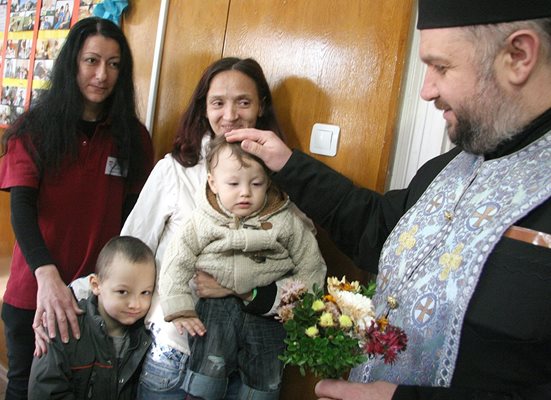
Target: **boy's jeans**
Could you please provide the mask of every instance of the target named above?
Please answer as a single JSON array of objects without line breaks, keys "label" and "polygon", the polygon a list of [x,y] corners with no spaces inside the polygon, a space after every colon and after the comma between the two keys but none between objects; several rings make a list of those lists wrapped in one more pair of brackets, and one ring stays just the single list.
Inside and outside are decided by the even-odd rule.
[{"label": "boy's jeans", "polygon": [[[157,343],[153,337],[153,342],[144,360],[138,391],[138,400],[161,400],[184,399],[187,393],[183,388],[183,384],[189,356],[167,345]],[[225,400],[236,400],[241,384],[238,374],[234,373],[230,378]]]},{"label": "boy's jeans", "polygon": [[186,394],[182,387],[186,371],[186,367],[188,355],[181,352],[171,347],[153,341],[143,363],[138,392],[138,399],[145,400],[160,400],[183,399]]},{"label": "boy's jeans", "polygon": [[216,299],[200,299],[196,308],[199,317],[208,330],[203,337],[190,338],[191,353],[188,369],[184,383],[184,387],[191,395],[211,400],[223,398],[226,388],[228,375],[235,370],[239,370],[243,384],[237,398],[270,400],[279,398],[283,363],[277,357],[285,350],[283,341],[286,335],[282,324],[272,318],[267,318],[247,313],[242,310],[242,301],[234,297]]}]

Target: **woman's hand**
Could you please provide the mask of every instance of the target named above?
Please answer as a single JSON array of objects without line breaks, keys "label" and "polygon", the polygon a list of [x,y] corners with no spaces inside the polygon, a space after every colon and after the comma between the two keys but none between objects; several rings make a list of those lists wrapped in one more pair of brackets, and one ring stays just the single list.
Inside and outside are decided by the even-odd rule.
[{"label": "woman's hand", "polygon": [[46,265],[39,267],[35,272],[35,276],[38,284],[37,299],[37,308],[33,323],[33,328],[35,332],[41,328],[44,318],[46,322],[46,327],[50,338],[56,337],[56,324],[59,329],[61,340],[66,344],[69,340],[69,326],[74,337],[80,339],[80,332],[77,317],[77,315],[82,313],[71,291],[61,278],[55,265]]},{"label": "woman's hand", "polygon": [[235,295],[237,294],[233,291],[220,285],[210,274],[197,270],[193,280],[195,292],[199,298],[220,298]]},{"label": "woman's hand", "polygon": [[193,280],[192,288],[194,289],[197,296],[201,298],[220,298],[230,296],[235,296],[240,298],[245,301],[249,301],[252,296],[252,292],[250,292],[239,294],[232,290],[222,286],[209,274],[203,271],[197,270]]},{"label": "woman's hand", "polygon": [[327,379],[316,383],[315,392],[318,397],[318,400],[391,400],[397,386],[391,383],[380,381],[368,384],[347,382],[348,381],[334,380]]},{"label": "woman's hand", "polygon": [[35,350],[33,354],[36,357],[40,357],[45,354],[46,354],[48,349],[47,346],[50,341],[45,327],[47,324],[46,316],[44,312],[42,315],[42,321],[40,325],[36,326],[33,323],[33,327],[35,336]]},{"label": "woman's hand", "polygon": [[233,130],[225,134],[227,141],[230,142],[242,141],[241,147],[246,151],[262,159],[268,168],[275,172],[280,171],[287,162],[293,153],[286,144],[272,131],[263,131],[251,128]]}]

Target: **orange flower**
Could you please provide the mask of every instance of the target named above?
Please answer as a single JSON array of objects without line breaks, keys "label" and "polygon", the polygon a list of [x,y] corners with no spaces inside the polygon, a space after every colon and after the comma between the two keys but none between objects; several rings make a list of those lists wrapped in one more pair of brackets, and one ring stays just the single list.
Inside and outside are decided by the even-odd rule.
[{"label": "orange flower", "polygon": [[324,295],[323,300],[326,301],[334,303],[336,303],[335,298],[330,294],[326,294],[328,295]]},{"label": "orange flower", "polygon": [[349,291],[355,291],[355,289],[350,283],[346,281],[346,282],[340,284],[339,287],[340,290]]},{"label": "orange flower", "polygon": [[386,317],[382,316],[383,317],[378,318],[376,322],[378,326],[380,331],[384,332],[389,323],[388,319]]},{"label": "orange flower", "polygon": [[335,291],[343,291],[357,293],[360,288],[359,281],[353,281],[351,282],[347,281],[344,275],[343,278],[339,280],[334,277],[328,277],[327,280],[328,289],[329,293],[333,293]]}]

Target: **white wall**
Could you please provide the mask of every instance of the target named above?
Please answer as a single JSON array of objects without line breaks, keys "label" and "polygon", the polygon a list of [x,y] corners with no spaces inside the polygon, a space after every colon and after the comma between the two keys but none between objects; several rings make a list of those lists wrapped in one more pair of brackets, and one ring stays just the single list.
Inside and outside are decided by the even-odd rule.
[{"label": "white wall", "polygon": [[426,161],[454,147],[447,137],[445,130],[445,122],[442,116],[442,112],[436,109],[433,102],[427,102],[421,99],[420,94],[426,67],[419,59],[419,31],[414,28],[406,69],[405,84],[398,126],[397,137],[389,181],[388,189],[397,189],[407,186],[417,169]]}]

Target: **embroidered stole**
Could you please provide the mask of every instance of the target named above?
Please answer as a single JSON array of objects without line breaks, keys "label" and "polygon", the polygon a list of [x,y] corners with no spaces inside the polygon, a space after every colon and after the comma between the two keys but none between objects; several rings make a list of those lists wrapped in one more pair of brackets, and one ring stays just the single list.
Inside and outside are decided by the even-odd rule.
[{"label": "embroidered stole", "polygon": [[[464,316],[486,260],[496,244],[510,226],[551,197],[551,131],[519,152],[497,159],[484,161],[482,157],[462,152],[443,169],[412,208],[403,216],[385,242],[379,263],[379,273],[377,279],[377,292],[374,301],[377,306],[377,315],[388,313],[390,322],[404,329],[408,337],[407,350],[399,355],[395,365],[387,365],[378,359],[371,360],[351,372],[349,380],[360,382],[384,380],[398,384],[446,387],[450,385],[456,361]],[[398,300],[398,308],[390,309],[387,304],[388,295]]]}]

